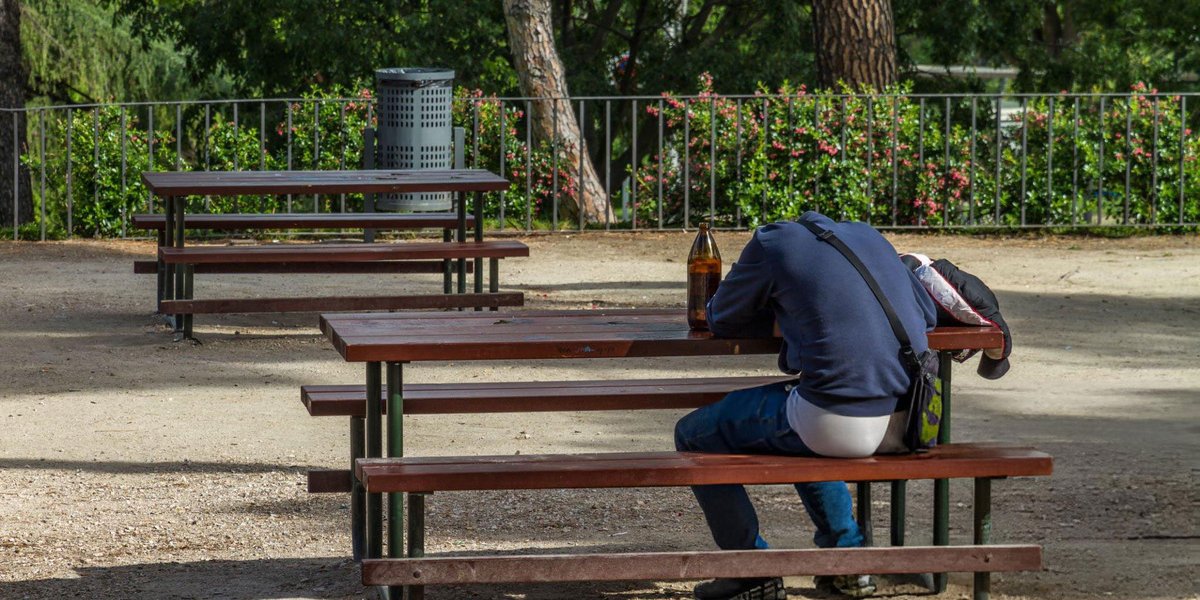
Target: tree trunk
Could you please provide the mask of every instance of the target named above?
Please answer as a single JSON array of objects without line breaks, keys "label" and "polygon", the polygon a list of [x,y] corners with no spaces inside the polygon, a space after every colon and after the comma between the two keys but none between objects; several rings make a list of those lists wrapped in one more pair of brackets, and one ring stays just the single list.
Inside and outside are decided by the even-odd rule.
[{"label": "tree trunk", "polygon": [[813,0],[813,22],[818,82],[821,87],[829,89],[842,82],[856,88],[866,85],[878,91],[897,81],[895,31],[891,0]]},{"label": "tree trunk", "polygon": [[576,203],[571,208],[577,218],[581,214],[587,222],[612,222],[613,215],[602,185],[589,158],[581,151],[581,138],[580,129],[569,98],[564,68],[554,44],[550,0],[504,0],[503,4],[510,44],[522,91],[526,96],[542,99],[533,101],[532,124],[539,139],[556,139],[564,168],[572,179],[579,179],[582,164],[582,181],[578,182]]},{"label": "tree trunk", "polygon": [[[26,144],[26,125],[24,112],[0,112],[0,227],[13,227],[15,220],[22,224],[32,221],[33,217],[30,177],[27,167],[21,164],[14,180],[14,162]],[[26,74],[21,61],[20,30],[20,8],[18,0],[0,0],[0,109],[24,109],[26,92]],[[14,141],[14,118],[16,125],[16,132]],[[14,217],[14,196],[16,200],[16,209]]]}]

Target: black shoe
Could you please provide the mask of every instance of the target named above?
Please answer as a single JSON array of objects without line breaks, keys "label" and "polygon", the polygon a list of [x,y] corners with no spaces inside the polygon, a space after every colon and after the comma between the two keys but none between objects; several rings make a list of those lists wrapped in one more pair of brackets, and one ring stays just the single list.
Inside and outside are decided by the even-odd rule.
[{"label": "black shoe", "polygon": [[717,579],[699,584],[694,589],[694,597],[698,600],[786,600],[786,593],[782,578],[755,578],[753,579]]}]

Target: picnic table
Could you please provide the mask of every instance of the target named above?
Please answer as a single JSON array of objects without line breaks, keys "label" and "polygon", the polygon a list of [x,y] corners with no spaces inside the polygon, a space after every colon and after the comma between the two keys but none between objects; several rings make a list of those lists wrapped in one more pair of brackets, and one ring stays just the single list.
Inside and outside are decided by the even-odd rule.
[{"label": "picnic table", "polygon": [[[365,310],[387,308],[499,307],[522,304],[517,294],[500,295],[495,288],[497,258],[527,255],[528,249],[516,241],[484,243],[480,220],[484,192],[504,190],[510,185],[504,178],[482,169],[449,169],[445,170],[278,171],[200,172],[144,172],[141,177],[152,194],[163,199],[163,222],[146,218],[146,226],[160,229],[158,260],[160,312],[172,315],[177,330],[191,338],[192,314],[199,312],[236,312],[300,310]],[[318,195],[357,193],[415,193],[420,192],[454,192],[458,233],[452,242],[448,232],[442,243],[398,248],[399,244],[324,245],[296,248],[286,254],[260,247],[233,247],[199,251],[184,245],[187,226],[224,228],[303,227],[336,227],[349,222],[384,226],[436,224],[446,225],[445,219],[427,215],[416,218],[400,216],[384,219],[347,216],[245,215],[187,219],[187,197],[206,195],[228,196],[305,194]],[[209,272],[246,272],[246,265],[276,265],[266,272],[312,272],[313,263],[355,265],[355,272],[395,271],[395,262],[426,259],[457,260],[458,294],[466,294],[467,259],[474,259],[474,297],[450,298],[449,271],[447,267],[445,295],[437,298],[404,296],[325,299],[318,298],[223,301],[192,301],[192,279],[197,265],[207,266]],[[473,242],[467,242],[467,193],[473,194]],[[483,258],[490,258],[492,285],[488,295],[483,292]],[[362,269],[369,262],[386,269]]]},{"label": "picnic table", "polygon": [[[435,489],[517,489],[486,485],[536,487],[623,487],[628,485],[688,485],[685,478],[666,482],[620,474],[630,457],[582,456],[555,472],[554,462],[563,457],[529,457],[535,464],[519,464],[524,457],[480,457],[477,465],[468,458],[414,459],[412,464],[396,465],[375,457],[403,457],[404,364],[430,361],[532,360],[777,354],[782,342],[776,338],[715,338],[709,332],[691,330],[681,309],[523,311],[501,313],[322,314],[319,326],[345,361],[365,363],[365,444],[355,462],[354,490],[365,490],[365,506],[352,516],[352,537],[365,539],[368,558],[383,558],[383,495],[375,490],[387,490],[387,556],[393,558],[424,556],[424,493],[408,493],[408,541],[400,524],[405,522],[404,494],[396,492],[431,492]],[[923,461],[927,472],[939,473],[938,477],[977,477],[977,496],[982,488],[990,512],[990,487],[981,487],[981,478],[990,484],[992,476],[1048,474],[1049,458],[1034,451],[991,451],[962,445],[962,453],[933,454],[936,461]],[[930,347],[941,352],[943,414],[940,442],[950,442],[951,351],[997,347],[1003,343],[1000,330],[986,327],[939,328],[929,335]],[[435,582],[436,563],[424,562],[413,573],[398,573],[394,565],[364,562],[364,581]],[[949,481],[939,480],[935,488],[933,545],[948,545]],[[883,475],[893,469],[903,475],[902,460],[859,464],[857,482],[925,477]],[[904,481],[892,481],[892,541],[895,547],[904,544]],[[870,487],[868,483],[858,484],[858,517],[870,535]],[[646,467],[645,461],[638,468],[664,473],[672,470],[694,470],[693,458],[672,462],[672,456]],[[443,582],[466,582],[463,569],[478,574],[487,570],[482,562],[451,565]],[[552,558],[533,580],[558,580],[573,569]],[[991,520],[977,508],[977,542],[986,544]],[[979,458],[969,469],[927,470],[942,461],[951,466],[959,458]],[[590,480],[571,479],[574,475],[604,473],[616,482],[596,483],[603,476]],[[727,476],[740,477],[746,466],[727,465]],[[810,461],[833,461],[831,468],[852,464],[844,459],[806,459]],[[976,579],[977,597],[986,597],[986,582]],[[675,557],[683,574],[693,557]],[[1012,472],[1004,464],[1022,462],[1025,466]],[[746,483],[771,483],[779,474]],[[622,564],[635,564],[648,558],[641,555]],[[1029,569],[1030,554],[1022,555]],[[801,477],[792,471],[786,477]]]}]

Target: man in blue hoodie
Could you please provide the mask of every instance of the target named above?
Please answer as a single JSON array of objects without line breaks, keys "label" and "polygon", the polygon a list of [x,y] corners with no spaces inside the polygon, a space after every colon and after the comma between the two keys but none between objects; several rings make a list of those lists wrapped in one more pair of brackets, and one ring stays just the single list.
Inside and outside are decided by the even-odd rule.
[{"label": "man in blue hoodie", "polygon": [[[708,325],[714,335],[748,337],[781,335],[784,343],[777,362],[782,371],[799,376],[795,381],[732,392],[721,401],[688,414],[675,428],[676,448],[681,451],[859,457],[903,449],[903,413],[892,419],[899,399],[907,390],[910,377],[900,358],[900,345],[880,304],[854,266],[831,245],[821,240],[800,222],[781,222],[758,228],[707,307]],[[810,221],[836,234],[864,263],[896,311],[918,354],[928,349],[925,333],[935,326],[936,312],[931,299],[888,241],[866,223],[834,222],[820,213],[806,212],[798,221]],[[759,533],[757,516],[743,485],[711,485],[692,488],[720,549],[760,549],[768,546]],[[856,547],[864,539],[854,519],[850,493],[844,481],[795,485],[816,528],[814,540],[819,547]],[[781,578],[720,579],[700,584],[694,591],[699,600],[783,600],[786,596]],[[876,589],[872,578],[865,576],[817,577],[817,587],[861,598]]]}]

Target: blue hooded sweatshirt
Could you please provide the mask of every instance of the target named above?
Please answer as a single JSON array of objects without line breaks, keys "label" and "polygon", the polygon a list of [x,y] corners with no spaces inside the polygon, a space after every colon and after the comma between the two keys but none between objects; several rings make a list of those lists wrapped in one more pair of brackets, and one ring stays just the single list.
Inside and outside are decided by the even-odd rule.
[{"label": "blue hooded sweatshirt", "polygon": [[[708,323],[713,335],[731,337],[770,337],[777,321],[784,341],[779,358],[779,368],[789,374],[801,373],[797,391],[811,403],[836,413],[851,416],[881,416],[894,411],[898,398],[906,392],[910,378],[900,359],[900,346],[881,306],[855,267],[829,243],[820,240],[800,222],[779,222],[758,228],[707,307]],[[926,332],[936,325],[935,305],[911,271],[901,261],[892,245],[867,223],[836,222],[811,210],[800,217],[833,231],[866,265],[900,318],[917,353],[927,350]]]}]

